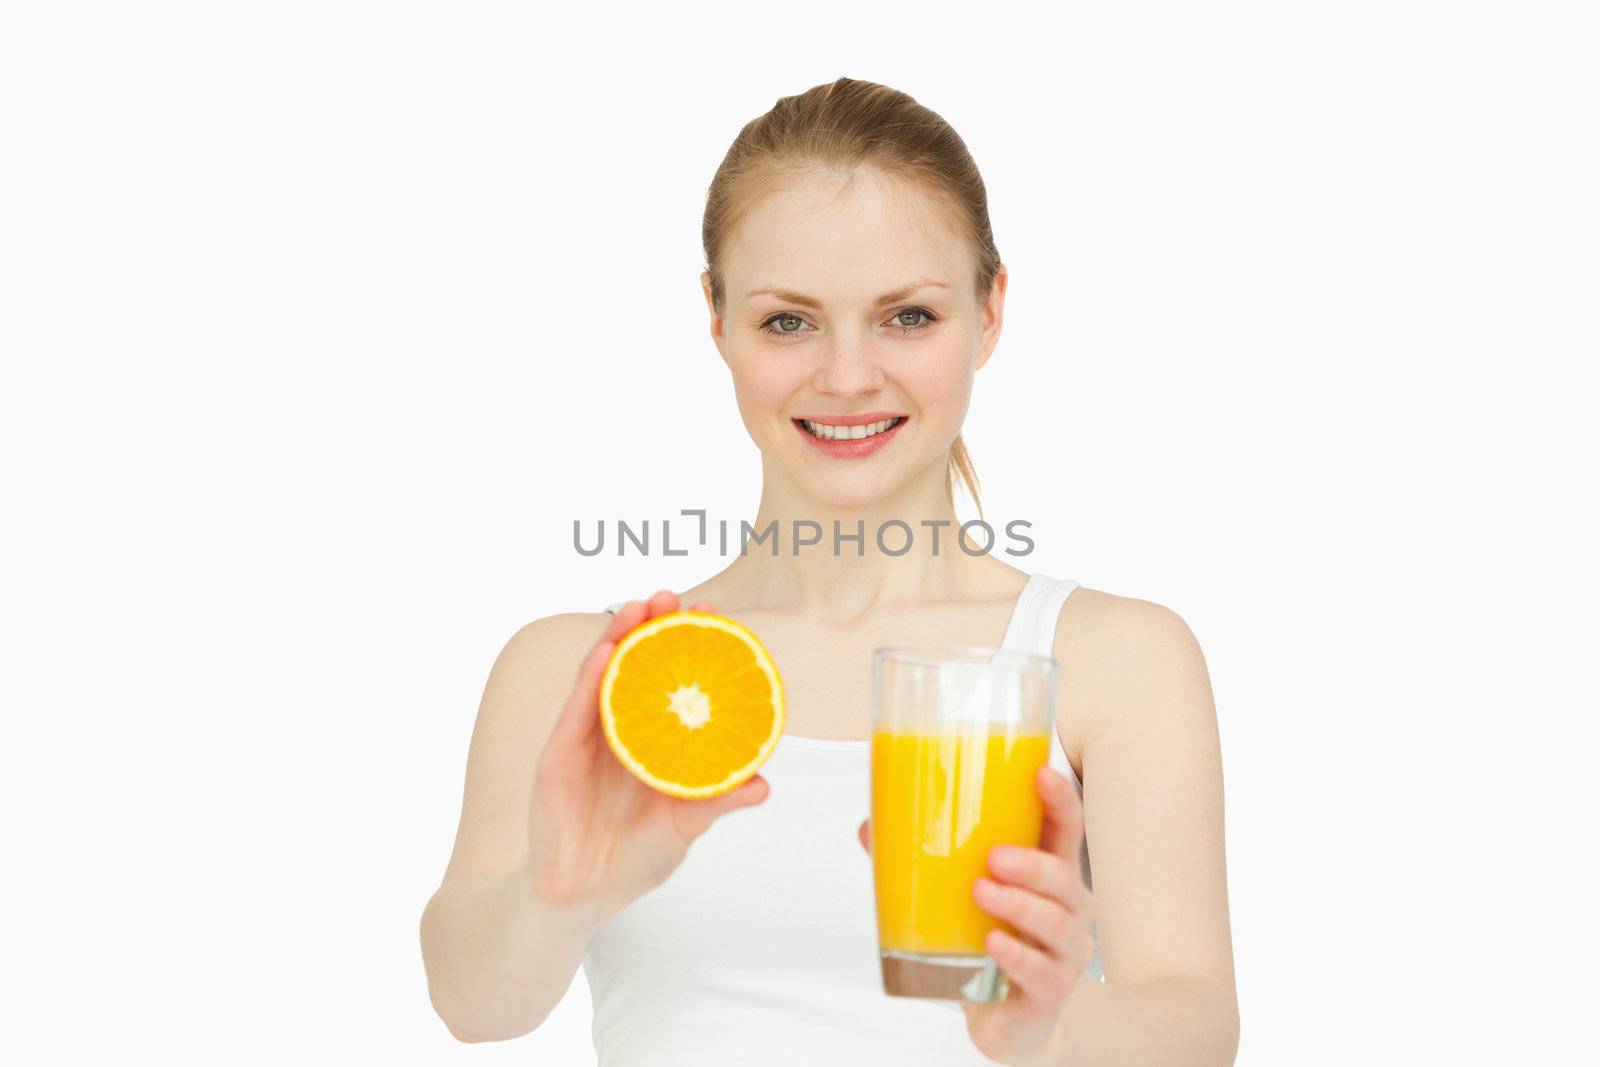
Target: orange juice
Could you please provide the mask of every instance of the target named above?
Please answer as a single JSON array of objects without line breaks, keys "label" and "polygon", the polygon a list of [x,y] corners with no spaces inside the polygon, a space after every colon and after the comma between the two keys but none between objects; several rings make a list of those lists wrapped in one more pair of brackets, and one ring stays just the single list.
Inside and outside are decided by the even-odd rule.
[{"label": "orange juice", "polygon": [[993,845],[1005,843],[1037,847],[1044,813],[1035,782],[1038,768],[1049,760],[1048,734],[1019,734],[997,725],[976,724],[955,729],[875,732],[872,738],[871,833],[880,942],[883,949],[932,954],[985,952],[984,937],[990,929],[1017,930],[979,908],[973,896],[973,883],[987,871],[987,854]]}]

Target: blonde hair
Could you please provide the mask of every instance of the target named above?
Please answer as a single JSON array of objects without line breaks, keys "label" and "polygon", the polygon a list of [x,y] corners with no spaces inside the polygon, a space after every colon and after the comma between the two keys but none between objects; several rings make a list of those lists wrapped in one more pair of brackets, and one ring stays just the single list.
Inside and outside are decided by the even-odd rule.
[{"label": "blonde hair", "polygon": [[[737,136],[709,186],[702,231],[713,306],[720,315],[727,295],[719,264],[733,229],[753,203],[791,178],[820,167],[848,172],[868,166],[917,184],[947,208],[973,245],[976,262],[975,291],[981,301],[990,295],[1001,266],[988,215],[985,186],[973,158],[958,134],[945,120],[904,93],[876,83],[842,77],[795,96],[781,97],[769,111],[746,124]],[[959,432],[950,449],[945,491],[953,503],[955,479],[959,477],[982,516],[977,475]]]}]

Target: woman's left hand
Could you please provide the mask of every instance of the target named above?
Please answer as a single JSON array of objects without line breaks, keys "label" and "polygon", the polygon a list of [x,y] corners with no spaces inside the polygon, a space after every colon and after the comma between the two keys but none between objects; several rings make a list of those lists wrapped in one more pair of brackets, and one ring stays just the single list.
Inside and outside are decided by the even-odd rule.
[{"label": "woman's left hand", "polygon": [[[997,928],[985,937],[986,950],[1005,973],[1010,987],[1004,999],[990,1004],[962,1003],[972,1043],[990,1060],[1019,1067],[1055,1063],[1062,1013],[1080,975],[1095,954],[1093,896],[1081,878],[1077,860],[1083,840],[1082,803],[1069,780],[1046,763],[1036,774],[1036,787],[1043,802],[1044,815],[1039,848],[1004,845],[992,847],[987,860],[990,876],[977,878],[972,889],[975,902],[986,912],[1010,924],[1022,935],[1021,939]],[[870,852],[870,824],[864,821],[857,830],[863,847]]]},{"label": "woman's left hand", "polygon": [[1010,988],[1003,1000],[990,1004],[964,1004],[969,1033],[979,1052],[1000,1063],[1018,1065],[1052,1063],[1065,1004],[1094,953],[1092,895],[1079,874],[1078,859],[1083,833],[1082,803],[1069,780],[1047,764],[1040,768],[1035,782],[1045,807],[1039,848],[999,845],[989,850],[989,877],[979,876],[973,887],[974,898],[984,911],[1008,923],[1022,935],[1021,939],[999,929],[990,931],[985,940],[986,949],[1006,975]]}]

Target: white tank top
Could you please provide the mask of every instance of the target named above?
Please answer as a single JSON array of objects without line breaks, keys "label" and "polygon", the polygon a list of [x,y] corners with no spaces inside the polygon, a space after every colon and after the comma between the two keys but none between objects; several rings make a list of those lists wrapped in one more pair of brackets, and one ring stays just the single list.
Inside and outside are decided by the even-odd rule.
[{"label": "white tank top", "polygon": [[[593,1003],[592,1035],[600,1067],[667,1067],[760,1062],[765,1067],[857,1067],[909,1063],[934,1067],[991,1064],[971,1043],[959,1002],[887,996],[882,992],[871,863],[856,831],[869,812],[869,741],[808,739],[785,734],[760,771],[771,787],[765,802],[724,815],[693,845],[670,878],[617,913],[593,937],[582,962]],[[1058,612],[1078,582],[1031,574],[1013,610],[1002,647],[1051,655]],[[1049,762],[1080,787],[1056,732]],[[1102,978],[1098,949],[1084,977]],[[1079,861],[1088,872],[1086,847]]]}]

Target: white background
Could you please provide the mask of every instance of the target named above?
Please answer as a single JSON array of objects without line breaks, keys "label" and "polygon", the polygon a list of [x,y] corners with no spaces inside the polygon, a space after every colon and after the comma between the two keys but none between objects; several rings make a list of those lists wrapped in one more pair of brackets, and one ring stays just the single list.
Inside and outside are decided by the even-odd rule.
[{"label": "white background", "polygon": [[1594,362],[1597,356],[1597,37],[1580,4],[1390,3],[1034,6],[821,4],[626,11],[469,4],[15,4],[0,20],[0,274],[5,824],[3,1060],[64,1063],[151,1049],[172,1062],[592,1063],[583,979],[541,1030],[508,1044],[457,1046],[427,1003],[416,923],[448,857],[471,723],[490,664],[507,637],[532,618],[694,584],[722,564],[715,556],[582,559],[571,549],[571,520],[659,517],[697,506],[731,522],[754,515],[759,467],[706,329],[698,238],[705,186],[738,128],[780,98],[846,74],[902,88],[955,124],[982,167],[1011,284],[1001,348],[980,374],[966,431],[991,519],[1029,518],[1039,548],[1025,566],[1178,610],[1208,654],[1225,750],[1231,896],[1243,1030],[1239,1063],[1592,1062],[1592,846],[1597,624]]}]

